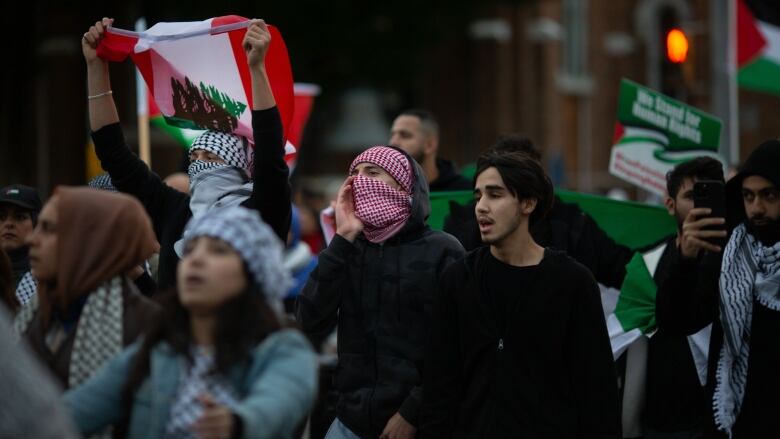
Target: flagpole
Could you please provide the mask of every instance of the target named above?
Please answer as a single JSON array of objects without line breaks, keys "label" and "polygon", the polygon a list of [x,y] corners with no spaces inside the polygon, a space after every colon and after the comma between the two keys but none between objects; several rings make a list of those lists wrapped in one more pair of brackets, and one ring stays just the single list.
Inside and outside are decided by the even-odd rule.
[{"label": "flagpole", "polygon": [[729,155],[730,165],[738,166],[740,158],[739,117],[739,99],[737,79],[737,40],[738,36],[737,29],[737,15],[736,0],[727,0],[728,40],[728,57],[729,103],[729,122],[730,126],[729,135]]},{"label": "flagpole", "polygon": [[[712,66],[713,79],[711,83],[712,107],[713,112],[724,121],[719,151],[729,165],[737,165],[739,161],[739,126],[736,49],[737,45],[736,12],[736,0],[710,0],[711,19],[710,23]],[[723,28],[727,32],[719,32]]]},{"label": "flagpole", "polygon": [[[146,87],[144,80],[137,67],[135,72],[136,80],[136,95],[138,122],[138,131],[139,153],[141,159],[151,168],[151,151],[149,121],[148,106]],[[135,26],[136,32],[142,32],[146,30],[146,22],[143,16],[136,21]]]}]

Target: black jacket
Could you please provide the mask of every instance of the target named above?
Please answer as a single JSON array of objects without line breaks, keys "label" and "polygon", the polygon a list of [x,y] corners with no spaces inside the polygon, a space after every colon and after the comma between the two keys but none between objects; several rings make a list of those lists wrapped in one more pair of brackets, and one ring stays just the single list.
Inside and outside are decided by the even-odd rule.
[{"label": "black jacket", "polygon": [[[169,187],[134,154],[128,149],[119,122],[104,127],[92,133],[96,151],[102,166],[110,174],[113,184],[118,190],[135,196],[144,206],[152,220],[156,236],[161,246],[158,273],[158,285],[161,290],[175,285],[175,275],[178,258],[172,245],[181,238],[184,227],[192,216],[189,196]],[[251,112],[256,154],[253,165],[254,189],[249,199],[244,202],[243,206],[258,210],[264,220],[284,243],[287,238],[291,215],[291,193],[288,178],[288,169],[284,160],[284,147],[282,125],[278,110],[274,108]]]},{"label": "black jacket", "polygon": [[30,270],[29,253],[29,246],[24,246],[19,249],[7,252],[10,261],[14,279],[14,288],[16,288],[24,275]]},{"label": "black jacket", "polygon": [[473,190],[473,186],[472,182],[462,175],[458,174],[452,162],[437,157],[436,164],[439,174],[436,180],[429,183],[430,192]]},{"label": "black jacket", "polygon": [[370,243],[361,234],[352,244],[338,234],[318,258],[318,265],[311,274],[298,299],[297,318],[305,333],[317,344],[326,337],[338,326],[338,364],[333,383],[339,395],[336,409],[338,418],[351,430],[362,437],[375,438],[380,435],[391,416],[398,412],[411,424],[417,425],[422,396],[422,373],[426,339],[428,335],[435,289],[440,273],[452,262],[464,254],[463,248],[452,236],[430,229],[425,223],[430,210],[427,185],[419,165],[414,164],[415,180],[412,215],[400,232],[381,245]]},{"label": "black jacket", "polygon": [[505,334],[500,341],[493,308],[482,286],[490,248],[484,247],[471,252],[464,258],[453,264],[443,273],[435,306],[432,335],[427,354],[422,434],[423,438],[619,438],[620,424],[616,374],[598,287],[587,269],[562,253],[547,249],[532,288],[519,290],[518,302],[508,320]]},{"label": "black jacket", "polygon": [[[633,256],[633,251],[626,247],[616,243],[597,225],[595,221],[575,204],[563,202],[557,195],[546,217],[532,228],[531,233],[535,241],[540,245],[563,251],[590,270],[597,281],[606,286],[619,289],[622,285],[626,273],[625,266]],[[450,214],[445,220],[444,230],[457,238],[467,250],[472,250],[483,245],[475,215],[473,202],[463,206],[450,202]]]}]

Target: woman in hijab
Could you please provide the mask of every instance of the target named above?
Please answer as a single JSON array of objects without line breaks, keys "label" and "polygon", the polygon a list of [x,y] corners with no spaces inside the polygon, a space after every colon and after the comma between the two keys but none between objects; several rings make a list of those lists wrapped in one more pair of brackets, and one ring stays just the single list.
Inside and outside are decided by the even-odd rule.
[{"label": "woman in hijab", "polygon": [[305,338],[295,330],[281,329],[281,301],[291,284],[289,273],[283,268],[283,246],[269,226],[262,222],[257,212],[240,207],[211,210],[190,222],[183,256],[177,268],[177,290],[161,297],[164,311],[151,327],[145,339],[128,348],[85,384],[68,392],[64,399],[82,433],[89,434],[128,419],[128,436],[134,438],[185,437],[213,438],[250,437],[289,438],[313,403],[316,390],[317,359]]},{"label": "woman in hijab", "polygon": [[38,282],[38,293],[17,315],[15,325],[16,332],[26,337],[32,348],[65,388],[79,385],[95,372],[102,364],[134,341],[144,327],[147,319],[157,311],[158,307],[141,295],[125,273],[138,265],[158,249],[150,221],[139,202],[129,196],[87,188],[59,187],[42,210],[36,227],[27,239],[30,246],[31,269]]}]

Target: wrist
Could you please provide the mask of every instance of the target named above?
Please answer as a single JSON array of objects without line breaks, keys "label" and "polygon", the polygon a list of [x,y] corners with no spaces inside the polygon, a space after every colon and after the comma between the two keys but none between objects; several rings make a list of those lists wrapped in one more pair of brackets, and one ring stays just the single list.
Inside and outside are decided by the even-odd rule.
[{"label": "wrist", "polygon": [[102,58],[96,56],[96,57],[87,61],[86,63],[89,70],[102,70],[107,68],[108,62]]},{"label": "wrist", "polygon": [[337,234],[351,243],[355,240],[359,232],[357,231],[351,230],[347,231],[343,230],[337,230],[336,233]]}]

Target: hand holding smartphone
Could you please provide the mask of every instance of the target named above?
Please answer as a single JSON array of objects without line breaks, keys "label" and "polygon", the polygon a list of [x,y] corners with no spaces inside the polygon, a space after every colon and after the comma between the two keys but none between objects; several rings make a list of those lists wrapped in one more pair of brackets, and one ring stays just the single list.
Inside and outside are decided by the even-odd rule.
[{"label": "hand holding smartphone", "polygon": [[[722,249],[726,243],[725,230],[725,217],[726,213],[725,204],[725,186],[723,182],[715,180],[701,180],[694,183],[693,192],[694,204],[694,208],[706,208],[710,209],[710,213],[706,215],[701,215],[695,218],[695,222],[687,224],[688,228],[693,230],[698,238]],[[720,224],[711,224],[716,221],[709,220],[703,221],[707,219],[724,219]],[[723,236],[714,236],[713,230]],[[705,249],[710,250],[714,250],[707,245]]]}]

